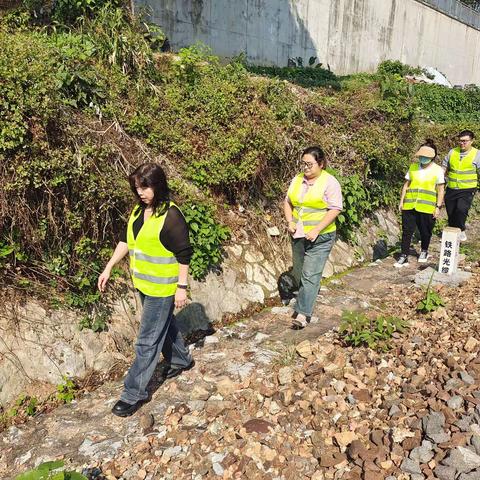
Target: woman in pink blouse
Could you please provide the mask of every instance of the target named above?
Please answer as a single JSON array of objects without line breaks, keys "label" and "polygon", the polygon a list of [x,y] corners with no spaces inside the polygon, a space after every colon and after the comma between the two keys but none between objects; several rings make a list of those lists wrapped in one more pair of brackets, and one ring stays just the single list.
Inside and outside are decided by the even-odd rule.
[{"label": "woman in pink blouse", "polygon": [[303,150],[302,159],[303,173],[298,174],[292,181],[288,190],[284,203],[284,213],[288,226],[288,230],[292,237],[292,249],[293,265],[292,274],[298,288],[298,294],[293,317],[293,328],[303,328],[310,322],[320,286],[323,270],[336,237],[336,227],[335,220],[343,208],[340,183],[330,174],[326,170],[327,163],[323,150],[316,145]]}]

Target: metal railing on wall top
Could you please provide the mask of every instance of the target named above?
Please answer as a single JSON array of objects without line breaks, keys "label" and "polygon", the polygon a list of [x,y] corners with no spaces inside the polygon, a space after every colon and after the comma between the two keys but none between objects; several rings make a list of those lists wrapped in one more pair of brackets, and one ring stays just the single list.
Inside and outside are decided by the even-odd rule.
[{"label": "metal railing on wall top", "polygon": [[457,0],[416,0],[421,3],[425,4],[465,24],[480,30],[480,12],[464,4]]}]

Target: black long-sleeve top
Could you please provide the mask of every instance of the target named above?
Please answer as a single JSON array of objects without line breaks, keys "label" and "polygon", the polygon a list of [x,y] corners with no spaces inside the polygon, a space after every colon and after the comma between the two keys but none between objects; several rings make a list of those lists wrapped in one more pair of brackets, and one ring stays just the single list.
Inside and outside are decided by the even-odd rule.
[{"label": "black long-sleeve top", "polygon": [[[177,260],[180,264],[189,265],[193,253],[193,249],[190,243],[188,226],[183,215],[177,206],[170,206],[167,213],[164,224],[160,232],[159,237],[160,242],[170,251],[174,254]],[[133,224],[133,232],[135,239],[144,223],[143,209],[141,214],[137,217]],[[127,242],[127,226],[121,236],[120,241]]]}]

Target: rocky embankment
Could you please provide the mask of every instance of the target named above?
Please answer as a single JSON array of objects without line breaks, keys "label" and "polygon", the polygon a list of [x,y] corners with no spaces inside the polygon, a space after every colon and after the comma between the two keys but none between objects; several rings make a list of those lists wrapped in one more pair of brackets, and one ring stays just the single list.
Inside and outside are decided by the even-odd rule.
[{"label": "rocky embankment", "polygon": [[[108,384],[71,405],[4,432],[0,457],[1,478],[9,478],[44,460],[63,457],[92,478],[123,479],[199,479],[208,478],[287,479],[406,479],[475,480],[480,478],[480,398],[479,265],[471,262],[472,278],[460,288],[439,287],[439,292],[447,305],[427,315],[417,314],[416,305],[425,293],[412,283],[417,262],[400,271],[393,269],[391,257],[352,272],[330,284],[316,306],[321,321],[299,332],[289,330],[289,316],[285,308],[274,308],[247,321],[221,329],[194,345],[197,367],[171,382],[156,378],[151,401],[130,419],[118,419],[108,412],[119,394],[119,384]],[[410,328],[404,335],[396,335],[388,352],[380,353],[364,348],[345,347],[336,329],[341,310],[348,308],[364,309],[371,314],[382,312],[409,320]]]}]

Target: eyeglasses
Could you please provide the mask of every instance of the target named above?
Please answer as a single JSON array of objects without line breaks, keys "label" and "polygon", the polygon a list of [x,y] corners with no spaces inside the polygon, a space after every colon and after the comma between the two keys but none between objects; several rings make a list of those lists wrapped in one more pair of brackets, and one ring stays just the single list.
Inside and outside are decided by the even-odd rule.
[{"label": "eyeglasses", "polygon": [[313,163],[301,162],[303,167],[303,168],[308,169],[312,168],[316,165]]},{"label": "eyeglasses", "polygon": [[472,141],[472,139],[468,138],[470,139],[459,139],[459,143],[468,143]]}]

